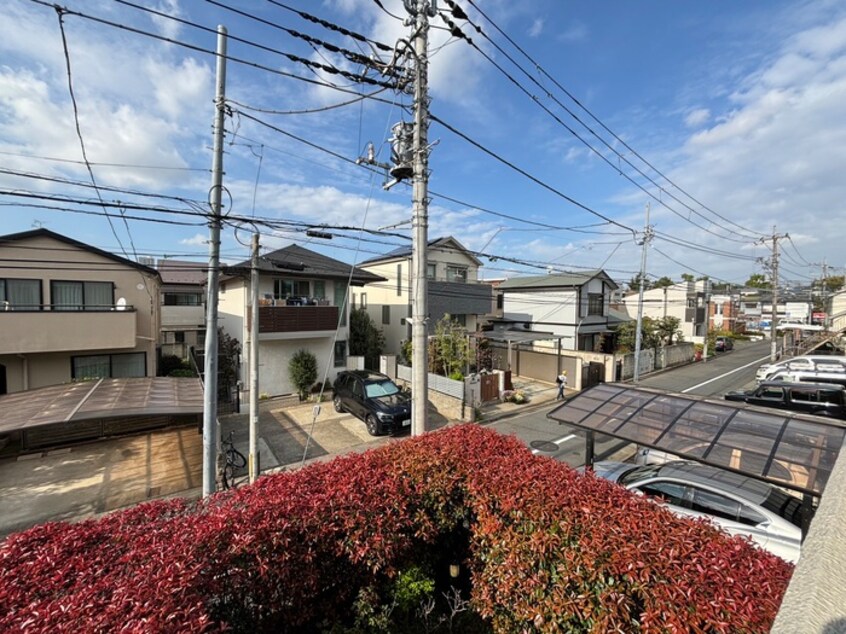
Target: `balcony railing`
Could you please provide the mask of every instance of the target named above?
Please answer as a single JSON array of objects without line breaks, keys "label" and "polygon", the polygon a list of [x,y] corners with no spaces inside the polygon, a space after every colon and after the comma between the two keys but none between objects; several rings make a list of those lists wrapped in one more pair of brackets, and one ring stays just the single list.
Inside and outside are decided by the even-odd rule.
[{"label": "balcony railing", "polygon": [[46,352],[88,351],[112,349],[131,349],[137,346],[137,313],[132,306],[96,307],[87,306],[76,308],[40,306],[0,306],[0,354],[24,354]]},{"label": "balcony railing", "polygon": [[303,306],[259,306],[259,333],[284,333],[322,331],[335,330],[338,324],[339,310],[337,306],[318,306],[307,305]]}]

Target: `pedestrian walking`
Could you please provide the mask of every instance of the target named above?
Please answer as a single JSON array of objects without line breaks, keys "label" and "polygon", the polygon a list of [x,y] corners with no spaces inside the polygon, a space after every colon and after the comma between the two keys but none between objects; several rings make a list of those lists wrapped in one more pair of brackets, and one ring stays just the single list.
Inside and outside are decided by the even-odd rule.
[{"label": "pedestrian walking", "polygon": [[556,377],[556,382],[558,386],[558,392],[555,400],[564,399],[565,395],[564,391],[567,386],[567,371],[563,371]]}]

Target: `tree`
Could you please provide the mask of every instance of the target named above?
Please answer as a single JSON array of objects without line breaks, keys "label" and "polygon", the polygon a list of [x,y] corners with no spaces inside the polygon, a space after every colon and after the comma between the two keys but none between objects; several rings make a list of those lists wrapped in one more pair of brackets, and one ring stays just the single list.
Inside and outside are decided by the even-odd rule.
[{"label": "tree", "polygon": [[684,273],[681,275],[681,279],[686,282],[692,282],[695,280],[694,275],[693,275],[689,273]]},{"label": "tree", "polygon": [[643,279],[644,286],[644,290],[649,290],[651,287],[651,282],[644,276],[639,273],[632,278],[628,283],[628,287],[630,291],[639,291],[640,287],[641,279]]},{"label": "tree", "polygon": [[242,349],[241,344],[236,338],[229,336],[222,328],[218,328],[218,383],[220,387],[227,390],[236,384],[238,379],[238,370]]},{"label": "tree", "polygon": [[290,379],[296,388],[301,401],[305,399],[311,387],[315,382],[317,378],[317,361],[315,355],[309,351],[304,349],[300,349],[291,358],[288,366]]},{"label": "tree", "polygon": [[652,286],[652,288],[667,288],[673,285],[674,283],[672,279],[666,276],[663,276],[657,280]]},{"label": "tree", "polygon": [[378,367],[379,357],[385,349],[385,339],[382,330],[378,328],[364,308],[359,308],[350,313],[349,347],[350,355],[365,357],[365,367],[374,368]]},{"label": "tree", "polygon": [[[632,352],[635,350],[636,338],[636,320],[621,323],[617,328],[617,352]],[[641,333],[641,349],[652,348],[656,348],[660,346],[661,340],[657,334],[655,320],[645,316],[642,320]]]},{"label": "tree", "polygon": [[430,371],[444,376],[456,378],[463,375],[465,369],[471,360],[468,338],[466,331],[459,323],[451,319],[450,314],[445,314],[443,318],[436,324],[435,335],[429,339],[429,359]]},{"label": "tree", "polygon": [[656,336],[660,341],[661,345],[673,345],[674,341],[677,343],[683,340],[682,332],[680,328],[680,319],[672,316],[666,316],[654,322]]},{"label": "tree", "polygon": [[758,273],[752,274],[746,282],[745,286],[752,288],[765,289],[771,289],[771,283],[767,279],[765,275]]},{"label": "tree", "polygon": [[844,276],[840,275],[841,276],[830,276],[823,279],[817,279],[813,281],[813,286],[824,290],[829,293],[833,293],[839,291],[844,285]]}]

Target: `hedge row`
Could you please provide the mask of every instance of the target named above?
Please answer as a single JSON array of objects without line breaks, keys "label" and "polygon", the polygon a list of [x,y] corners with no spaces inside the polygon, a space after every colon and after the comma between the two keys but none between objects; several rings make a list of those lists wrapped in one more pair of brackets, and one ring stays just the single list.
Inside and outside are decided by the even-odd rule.
[{"label": "hedge row", "polygon": [[276,632],[317,631],[351,621],[352,605],[366,595],[378,608],[380,588],[412,566],[439,566],[458,557],[468,574],[472,608],[498,632],[769,632],[793,567],[740,538],[730,538],[706,523],[679,518],[652,503],[592,476],[582,476],[561,463],[531,455],[518,440],[469,424],[260,480],[255,485],[215,496],[204,502],[161,501],[79,524],[49,523],[9,537],[0,546],[0,631]]}]

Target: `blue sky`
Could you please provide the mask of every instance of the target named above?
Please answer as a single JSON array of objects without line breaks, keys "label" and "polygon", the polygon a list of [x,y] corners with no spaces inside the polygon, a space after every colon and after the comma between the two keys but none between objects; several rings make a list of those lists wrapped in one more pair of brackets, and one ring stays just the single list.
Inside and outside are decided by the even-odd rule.
[{"label": "blue sky", "polygon": [[[684,271],[737,283],[765,270],[755,259],[770,255],[760,239],[776,230],[791,236],[782,242],[782,278],[800,281],[818,277],[824,259],[831,273],[843,273],[846,193],[846,4],[842,2],[630,2],[461,0],[470,20],[455,20],[476,47],[438,27],[431,31],[431,113],[479,145],[474,145],[438,123],[432,122],[430,237],[452,234],[468,248],[485,253],[482,277],[492,278],[603,266],[616,280],[627,282],[640,267],[639,238],[648,201],[656,237],[647,255],[649,275],[679,278]],[[12,196],[9,192],[97,200],[92,188],[44,178],[90,183],[76,131],[59,23],[54,9],[26,0],[7,0],[0,8],[0,196],[3,234],[41,226],[119,254],[205,260],[208,231],[194,212],[209,195],[214,83],[214,57],[91,19],[96,18],[211,50],[215,35],[111,0],[67,0],[63,6],[90,16],[65,15],[63,20],[82,135],[95,178],[104,201],[165,206],[179,213],[110,209],[111,219],[97,206]],[[227,120],[225,195],[231,218],[269,220],[275,228],[262,228],[262,243],[270,250],[293,242],[352,263],[409,243],[397,235],[360,234],[355,228],[379,229],[411,219],[411,189],[402,183],[384,192],[381,177],[351,163],[373,142],[381,160],[387,160],[391,125],[408,116],[409,96],[386,89],[375,99],[359,100],[324,83],[367,94],[376,89],[231,39],[228,54],[280,72],[229,62],[227,92],[234,113]],[[209,28],[226,24],[229,35],[359,75],[363,67],[281,30],[279,26],[370,56],[372,49],[297,14],[303,11],[392,46],[410,31],[395,17],[407,15],[400,0],[350,0],[226,1],[250,18],[201,0],[134,0],[142,6]],[[251,226],[232,220],[223,232],[222,255],[230,263],[246,258]],[[330,241],[309,238],[302,232],[308,224],[343,226]],[[129,191],[181,197],[190,202],[142,197]],[[254,117],[314,145],[306,145],[249,118]],[[390,231],[410,237],[408,223]],[[273,115],[256,109],[310,113]],[[75,208],[79,213],[22,204]]]}]

